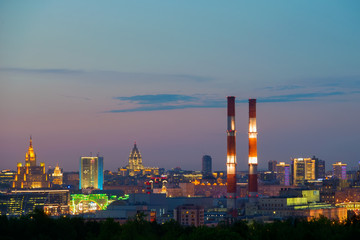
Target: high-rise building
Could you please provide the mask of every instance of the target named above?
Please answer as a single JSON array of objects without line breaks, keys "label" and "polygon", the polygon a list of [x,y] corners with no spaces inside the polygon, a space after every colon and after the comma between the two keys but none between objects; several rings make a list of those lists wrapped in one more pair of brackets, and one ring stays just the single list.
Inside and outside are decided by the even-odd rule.
[{"label": "high-rise building", "polygon": [[317,179],[315,177],[315,160],[310,158],[306,158],[304,159],[305,163],[305,180],[313,180]]},{"label": "high-rise building", "polygon": [[272,160],[268,161],[268,171],[275,172],[276,172],[277,166],[277,161],[275,160]]},{"label": "high-rise building", "polygon": [[17,164],[17,172],[12,187],[18,189],[24,189],[45,188],[50,188],[50,183],[48,177],[45,171],[45,163],[40,163],[40,167],[36,165],[36,155],[32,143],[32,138],[30,135],[30,144],[27,152],[25,158],[25,167],[20,163]]},{"label": "high-rise building", "polygon": [[103,157],[98,156],[96,157],[81,157],[80,160],[79,181],[80,179],[79,188],[80,189],[84,189],[91,188],[103,190]]},{"label": "high-rise building", "polygon": [[292,168],[292,184],[295,185],[301,185],[304,183],[305,179],[305,164],[303,158],[295,158],[293,159],[292,160],[291,166]]},{"label": "high-rise building", "polygon": [[207,155],[204,155],[202,158],[202,172],[204,176],[208,176],[212,175],[212,160],[211,156]]},{"label": "high-rise building", "polygon": [[346,172],[346,168],[347,164],[340,162],[335,162],[337,163],[333,164],[333,176],[337,178],[342,180],[346,180],[347,179]]},{"label": "high-rise building", "polygon": [[140,151],[138,150],[136,142],[135,141],[132,151],[130,152],[129,159],[129,164],[125,167],[129,170],[129,174],[133,176],[135,171],[143,170],[144,168],[143,164],[142,163],[142,157]]},{"label": "high-rise building", "polygon": [[318,179],[325,179],[325,161],[319,159],[314,156],[311,158],[315,160],[315,178]]},{"label": "high-rise building", "polygon": [[293,158],[292,161],[292,169],[293,185],[299,186],[300,185],[304,185],[305,181],[308,180],[315,180],[315,160],[311,158]]},{"label": "high-rise building", "polygon": [[276,177],[280,184],[282,185],[289,186],[290,184],[290,164],[285,164],[285,162],[278,162],[280,163],[276,164]]},{"label": "high-rise building", "polygon": [[62,185],[63,183],[63,174],[61,170],[58,165],[57,165],[54,170],[50,177],[52,184],[57,185]]}]

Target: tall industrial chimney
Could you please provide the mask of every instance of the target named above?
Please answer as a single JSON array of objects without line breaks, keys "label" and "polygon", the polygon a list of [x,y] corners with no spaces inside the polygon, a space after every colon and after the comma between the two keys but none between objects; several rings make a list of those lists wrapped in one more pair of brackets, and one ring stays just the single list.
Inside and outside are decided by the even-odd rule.
[{"label": "tall industrial chimney", "polygon": [[236,209],[236,152],[236,141],[235,118],[235,97],[230,95],[227,99],[227,112],[228,116],[227,123],[227,207],[229,212],[234,212]]},{"label": "tall industrial chimney", "polygon": [[257,174],[257,167],[258,163],[257,156],[257,137],[256,116],[256,99],[249,99],[249,156],[248,161],[249,167],[248,188],[248,194],[249,198],[253,200],[257,198],[258,196]]}]

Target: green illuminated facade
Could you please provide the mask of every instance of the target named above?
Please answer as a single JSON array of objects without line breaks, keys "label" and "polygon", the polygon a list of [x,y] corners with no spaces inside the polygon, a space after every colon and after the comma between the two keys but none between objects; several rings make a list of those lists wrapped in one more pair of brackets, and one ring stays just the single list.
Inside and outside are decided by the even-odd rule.
[{"label": "green illuminated facade", "polygon": [[99,194],[87,194],[89,195],[81,194],[71,194],[70,209],[73,214],[77,214],[82,213],[91,212],[99,210],[105,210],[109,206],[108,205],[117,200],[127,200],[130,196],[126,194],[123,196],[119,197],[115,195]]}]

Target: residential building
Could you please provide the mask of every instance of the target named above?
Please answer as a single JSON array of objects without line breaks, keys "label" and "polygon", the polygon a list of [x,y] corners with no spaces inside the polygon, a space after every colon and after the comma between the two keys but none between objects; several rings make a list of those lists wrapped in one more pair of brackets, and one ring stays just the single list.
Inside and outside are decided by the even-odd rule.
[{"label": "residential building", "polygon": [[180,223],[181,225],[188,226],[193,226],[197,227],[203,225],[204,225],[204,209],[203,207],[191,204],[186,204],[184,205],[178,206],[178,207],[174,209],[174,219]]}]

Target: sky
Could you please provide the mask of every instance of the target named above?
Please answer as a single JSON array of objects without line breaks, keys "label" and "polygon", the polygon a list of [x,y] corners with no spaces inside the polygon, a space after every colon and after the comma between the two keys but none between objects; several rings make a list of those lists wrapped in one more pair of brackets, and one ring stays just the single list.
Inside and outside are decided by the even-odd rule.
[{"label": "sky", "polygon": [[31,134],[38,162],[45,162],[47,167],[58,165],[66,171],[77,171],[80,156],[100,153],[104,158],[104,168],[114,171],[128,163],[128,158],[135,140],[142,155],[144,166],[201,170],[201,157],[206,154],[213,157],[213,170],[226,170],[226,96],[236,96],[237,161],[239,170],[247,171],[248,139],[248,98],[257,98],[258,151],[259,169],[266,169],[269,159],[290,163],[290,158],[315,156],[326,161],[326,168],[331,170],[331,164],[340,161],[348,164],[348,169],[358,166],[360,134],[360,1],[284,1],[215,1],[211,0],[183,1],[77,1],[63,0],[15,1],[5,0],[0,3],[0,169],[15,169],[18,162],[24,162]]}]

